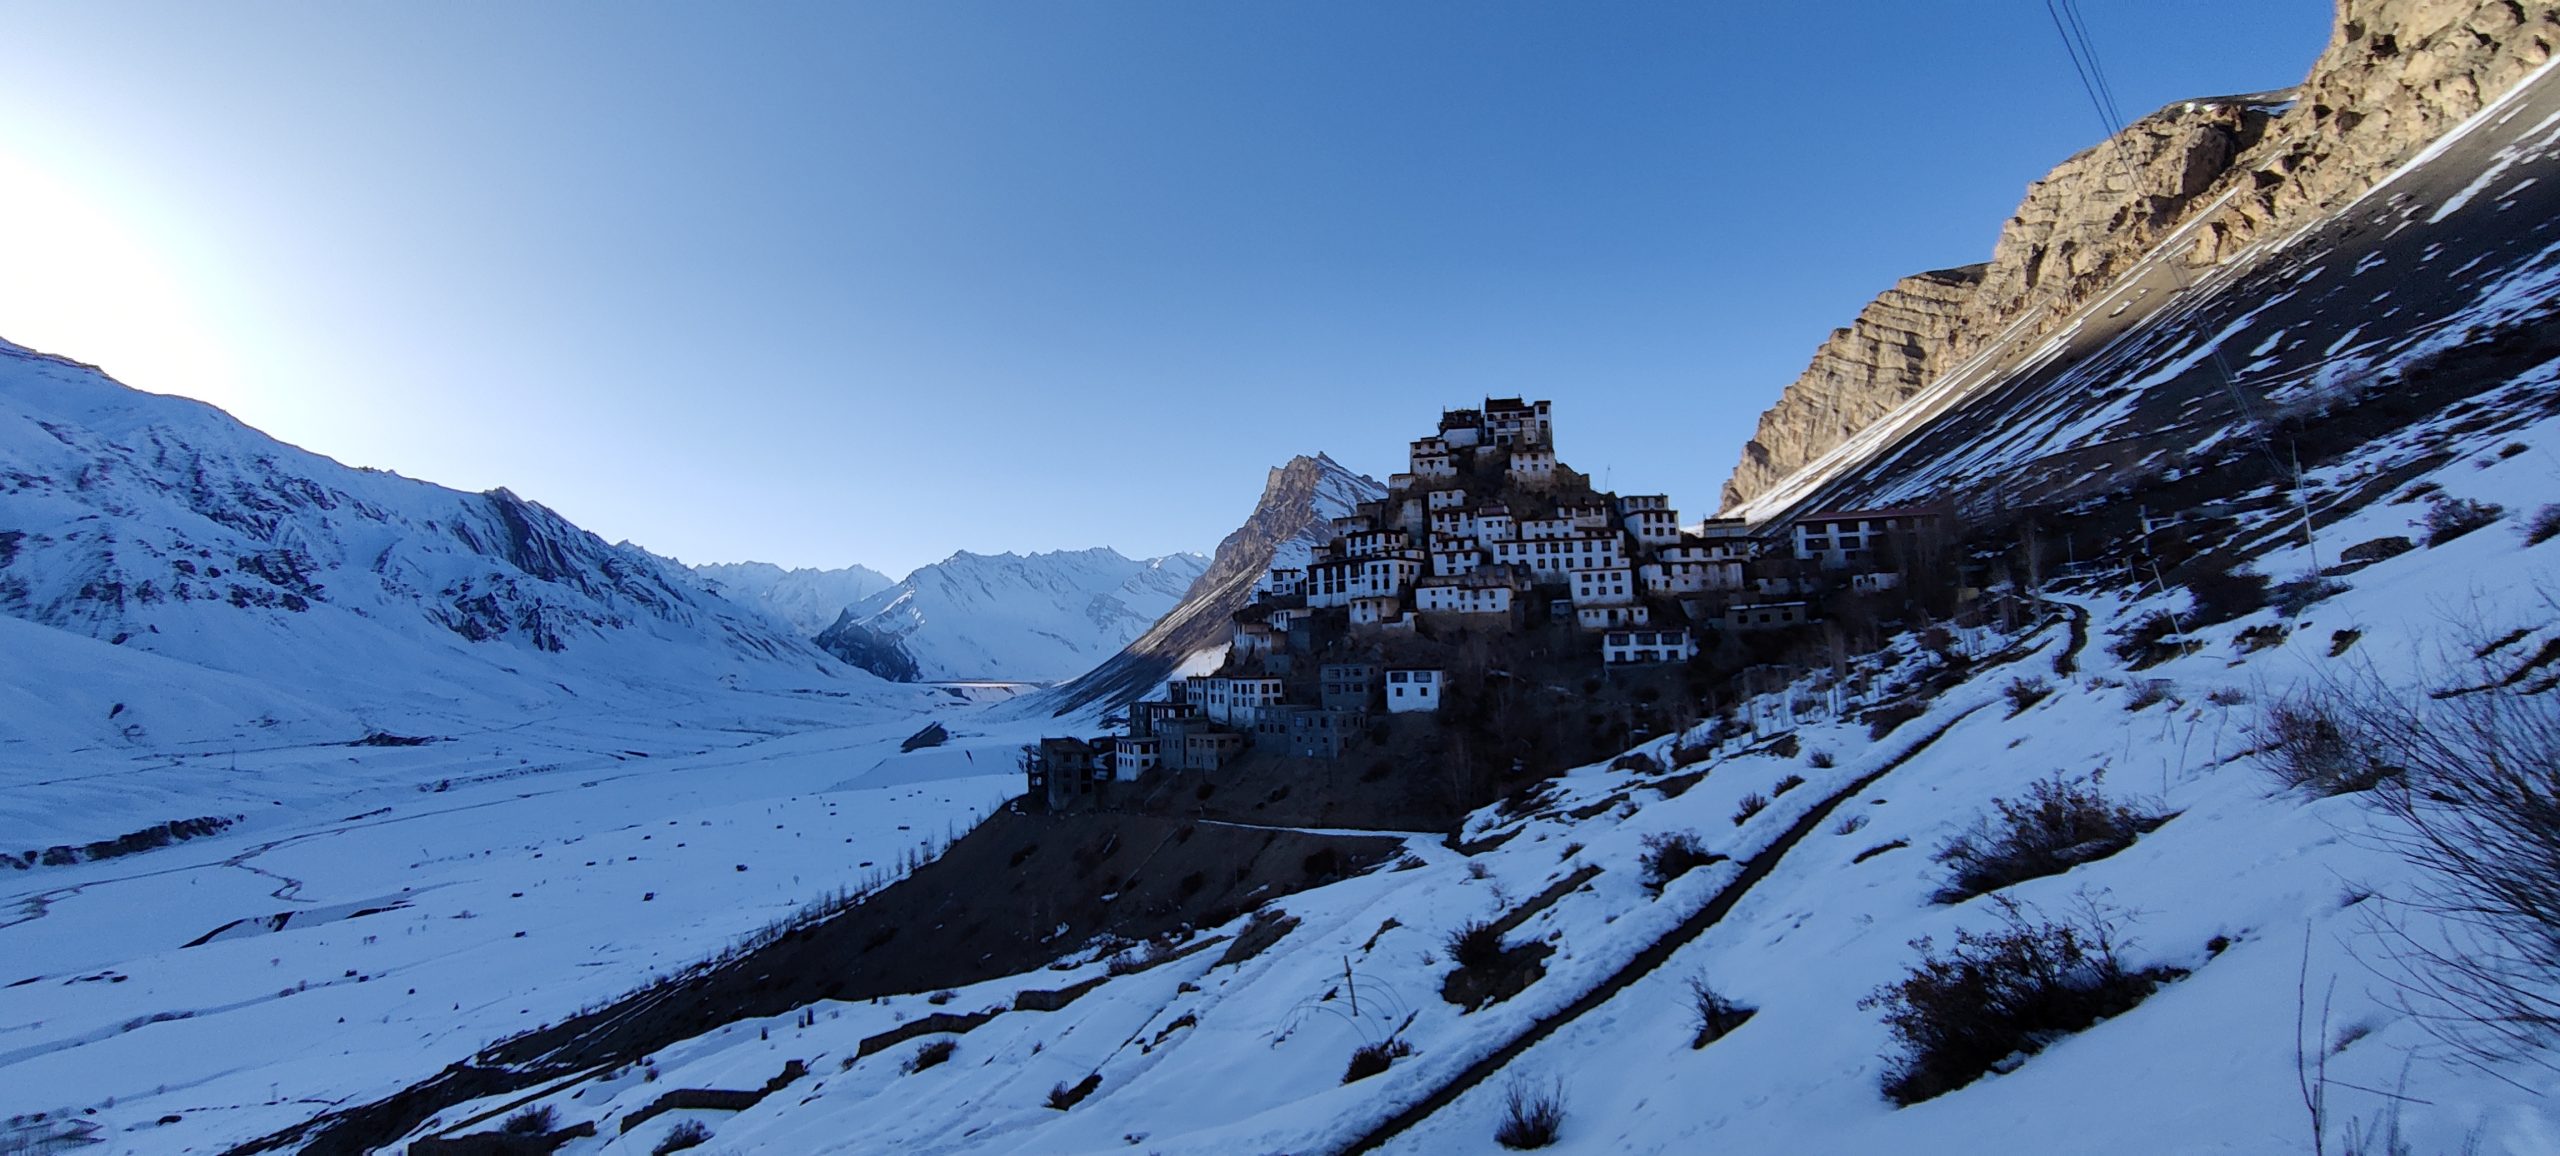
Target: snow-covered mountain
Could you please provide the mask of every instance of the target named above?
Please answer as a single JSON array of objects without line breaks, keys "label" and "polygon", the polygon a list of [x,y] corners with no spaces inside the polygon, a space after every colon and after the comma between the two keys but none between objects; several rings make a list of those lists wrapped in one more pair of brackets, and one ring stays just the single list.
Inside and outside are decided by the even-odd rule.
[{"label": "snow-covered mountain", "polygon": [[818,646],[873,672],[901,680],[987,679],[1044,683],[1081,674],[1138,637],[1178,604],[1209,563],[1194,553],[1133,560],[1107,548],[1024,555],[958,553],[848,607],[817,638]]},{"label": "snow-covered mountain", "polygon": [[860,564],[834,569],[800,568],[786,569],[770,563],[752,562],[696,564],[692,570],[711,583],[716,591],[735,602],[761,609],[788,624],[804,636],[814,637],[835,623],[848,608],[897,583],[894,579]]},{"label": "snow-covered mountain", "polygon": [[[199,402],[132,390],[81,364],[0,342],[0,614],[77,638],[42,645],[64,665],[39,671],[13,664],[0,736],[75,731],[127,746],[279,736],[278,727],[358,738],[365,728],[412,733],[574,702],[593,705],[698,695],[721,686],[865,692],[879,683],[834,661],[772,619],[718,597],[686,569],[627,544],[612,545],[504,489],[475,495],[337,462],[276,441]],[[63,715],[64,696],[113,698],[85,721]]]},{"label": "snow-covered mountain", "polygon": [[1298,456],[1269,472],[1264,493],[1244,523],[1221,542],[1210,564],[1187,594],[1156,623],[1105,662],[1044,696],[1040,702],[1062,715],[1114,696],[1126,697],[1142,692],[1187,664],[1226,647],[1231,615],[1248,601],[1254,584],[1273,566],[1306,566],[1314,546],[1333,538],[1332,520],[1352,513],[1357,504],[1385,496],[1384,486],[1320,454]]}]

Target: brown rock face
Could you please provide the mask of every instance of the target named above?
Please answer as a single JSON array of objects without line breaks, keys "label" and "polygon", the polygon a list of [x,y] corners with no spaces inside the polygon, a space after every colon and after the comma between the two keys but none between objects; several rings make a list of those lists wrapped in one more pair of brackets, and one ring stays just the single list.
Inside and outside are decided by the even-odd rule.
[{"label": "brown rock face", "polygon": [[2048,332],[2178,229],[2196,226],[2188,263],[2205,266],[2228,260],[2254,242],[2277,238],[2348,203],[2549,59],[2560,38],[2560,0],[2341,0],[2333,37],[2302,86],[2288,93],[2184,101],[2142,118],[2106,142],[2069,159],[2030,187],[1985,265],[1906,278],[1869,305],[1850,329],[1837,330],[1763,418],[1723,491],[1726,508],[1754,497],[1882,416],[1951,366],[2017,327],[2026,337]]},{"label": "brown rock face", "polygon": [[1864,308],[1850,327],[1833,331],[1806,370],[1762,419],[1723,492],[1726,506],[1748,498],[1883,415],[1935,377],[1959,327],[1962,307],[1981,282],[1985,266],[1976,265],[1906,277]]}]

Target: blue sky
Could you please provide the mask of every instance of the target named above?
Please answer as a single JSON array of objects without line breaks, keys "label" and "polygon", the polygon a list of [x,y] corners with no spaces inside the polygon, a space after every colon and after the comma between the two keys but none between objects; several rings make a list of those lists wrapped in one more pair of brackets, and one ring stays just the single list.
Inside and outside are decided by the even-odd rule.
[{"label": "blue sky", "polygon": [[[1745,6],[1709,3],[916,3],[11,4],[0,107],[0,336],[99,363],[137,387],[204,397],[278,437],[345,460],[471,489],[506,485],[600,532],[689,560],[871,565],[894,574],[957,550],[1209,549],[1248,512],[1268,466],[1317,449],[1383,478],[1443,406],[1514,393],[1555,399],[1561,456],[1625,491],[1669,491],[1687,516],[1706,513],[1751,426],[1828,332],[1901,274],[1981,260],[2029,181],[2100,135],[2040,1]],[[2083,8],[2126,110],[2298,82],[2329,34],[2326,0],[2084,0]]]}]

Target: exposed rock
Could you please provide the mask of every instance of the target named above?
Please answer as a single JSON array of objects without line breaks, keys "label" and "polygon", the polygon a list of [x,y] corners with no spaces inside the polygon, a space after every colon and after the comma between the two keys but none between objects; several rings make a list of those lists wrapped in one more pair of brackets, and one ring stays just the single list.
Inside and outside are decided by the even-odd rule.
[{"label": "exposed rock", "polygon": [[1385,488],[1322,455],[1298,457],[1270,472],[1263,495],[1244,524],[1222,540],[1210,564],[1178,606],[1121,651],[1086,674],[1058,687],[1051,700],[1058,715],[1107,698],[1129,698],[1145,693],[1193,655],[1225,645],[1233,626],[1232,616],[1250,600],[1253,586],[1273,565],[1304,565],[1313,545],[1333,537],[1330,519],[1350,513],[1357,503],[1382,497]]},{"label": "exposed rock", "polygon": [[1984,265],[1907,276],[1868,305],[1849,328],[1835,330],[1804,372],[1763,417],[1723,492],[1726,506],[1747,499],[1884,414],[1936,376],[1961,322],[1963,306],[1983,279]]},{"label": "exposed rock", "polygon": [[1941,373],[2018,326],[2022,337],[2047,333],[2181,227],[2195,225],[2189,265],[2228,262],[2256,242],[2277,239],[2350,202],[2547,60],[2560,40],[2560,3],[2553,0],[2341,0],[2332,40],[2298,90],[2180,102],[2140,119],[2112,138],[2071,158],[2034,184],[2003,229],[1991,259],[1961,288],[1930,274],[1904,279],[1867,307],[1853,327],[1837,331],[1762,419],[1722,493],[1728,508],[1759,494],[1880,417]]}]

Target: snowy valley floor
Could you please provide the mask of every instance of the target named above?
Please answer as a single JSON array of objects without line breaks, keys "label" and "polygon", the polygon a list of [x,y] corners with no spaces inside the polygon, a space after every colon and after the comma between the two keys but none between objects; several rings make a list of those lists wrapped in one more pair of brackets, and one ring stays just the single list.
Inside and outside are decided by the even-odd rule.
[{"label": "snowy valley floor", "polygon": [[[92,1126],[109,1151],[215,1151],[339,1105],[390,1093],[501,1037],[558,1019],[700,959],[830,893],[883,884],[1019,792],[1013,750],[1038,725],[990,723],[987,710],[950,699],[933,711],[740,694],[695,708],[552,717],[402,748],[316,744],[236,751],[85,751],[0,764],[1,846],[37,846],[156,805],[245,817],[225,832],[130,856],[0,873],[0,1109],[31,1137],[57,1134],[65,1120]],[[931,718],[956,732],[952,745],[901,756],[898,744]]]}]

